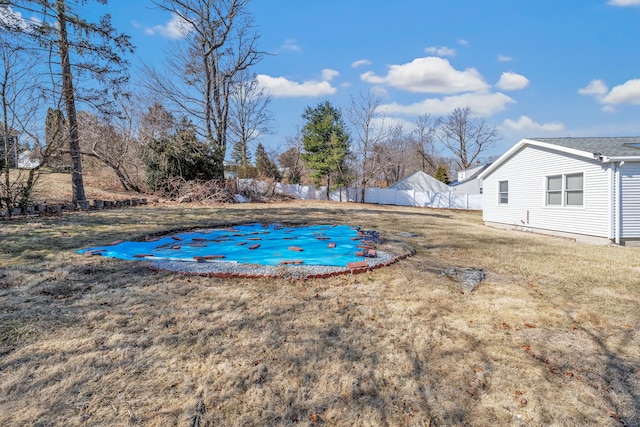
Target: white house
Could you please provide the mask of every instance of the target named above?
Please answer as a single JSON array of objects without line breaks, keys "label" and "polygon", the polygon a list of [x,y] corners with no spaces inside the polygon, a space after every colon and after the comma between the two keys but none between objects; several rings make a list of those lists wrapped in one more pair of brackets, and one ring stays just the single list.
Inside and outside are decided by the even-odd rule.
[{"label": "white house", "polygon": [[484,187],[483,218],[485,224],[505,228],[526,230],[574,238],[579,241],[622,244],[640,246],[640,137],[605,137],[601,138],[546,138],[524,139],[520,141],[480,174]]},{"label": "white house", "polygon": [[468,169],[462,171],[458,171],[457,176],[457,180],[449,184],[456,193],[475,194],[482,194],[483,190],[483,181],[478,176],[491,165],[491,163],[480,165],[480,164]]}]

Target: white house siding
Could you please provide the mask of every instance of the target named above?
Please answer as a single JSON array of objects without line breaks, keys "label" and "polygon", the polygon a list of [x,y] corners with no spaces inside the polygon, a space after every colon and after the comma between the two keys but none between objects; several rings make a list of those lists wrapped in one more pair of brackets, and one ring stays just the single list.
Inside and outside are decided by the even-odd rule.
[{"label": "white house siding", "polygon": [[621,223],[621,236],[626,239],[631,238],[640,238],[640,163],[626,163],[620,168],[621,178],[621,194],[622,198],[621,203],[622,210]]},{"label": "white house siding", "polygon": [[[547,230],[609,238],[608,191],[609,182],[608,167],[589,159],[557,152],[537,147],[525,146],[491,173],[484,177],[483,187],[484,191],[483,216],[484,221],[532,229]],[[577,173],[584,173],[584,206],[579,208],[569,207],[545,207],[545,177],[551,175]],[[505,205],[498,205],[498,181],[509,181],[509,204]]]}]

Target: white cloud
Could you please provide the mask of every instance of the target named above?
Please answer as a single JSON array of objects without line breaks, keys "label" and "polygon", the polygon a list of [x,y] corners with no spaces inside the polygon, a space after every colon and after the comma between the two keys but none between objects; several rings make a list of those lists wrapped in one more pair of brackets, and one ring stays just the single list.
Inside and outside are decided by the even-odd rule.
[{"label": "white cloud", "polygon": [[598,100],[603,106],[603,111],[608,112],[614,112],[617,105],[626,104],[640,105],[640,79],[632,79],[622,84],[615,86],[609,91],[608,87],[604,81],[600,80],[593,80],[584,88],[578,90],[579,95],[592,96]]},{"label": "white cloud", "polygon": [[499,81],[496,86],[500,89],[506,91],[518,90],[526,88],[529,84],[529,80],[525,76],[512,72],[503,72],[501,76]]},{"label": "white cloud", "polygon": [[514,131],[525,132],[558,132],[565,131],[565,126],[561,122],[537,123],[527,116],[522,115],[516,122],[510,119],[506,119],[503,124],[504,127]]},{"label": "white cloud", "polygon": [[458,42],[458,44],[465,46],[469,45],[469,42],[465,39],[459,39]]},{"label": "white cloud", "polygon": [[337,89],[331,85],[328,81],[308,81],[301,83],[289,80],[283,77],[275,77],[261,74],[256,77],[260,85],[270,94],[275,97],[317,97],[336,93]]},{"label": "white cloud", "polygon": [[620,85],[613,87],[609,93],[602,98],[602,103],[610,105],[616,105],[625,103],[629,104],[640,105],[640,79],[632,79]]},{"label": "white cloud", "polygon": [[373,95],[383,98],[385,98],[389,96],[389,92],[388,91],[384,86],[376,85],[377,86],[372,86],[370,90]]},{"label": "white cloud", "polygon": [[472,91],[484,90],[489,87],[476,69],[471,68],[461,71],[454,69],[446,59],[435,57],[416,58],[412,62],[400,65],[390,65],[388,74],[384,77],[378,76],[370,70],[360,76],[363,81],[373,84],[388,84],[394,87],[412,92],[431,93],[458,93]]},{"label": "white cloud", "polygon": [[168,23],[164,25],[158,25],[145,28],[144,32],[148,35],[154,35],[158,34],[169,39],[179,39],[185,37],[188,33],[192,31],[189,24],[176,14],[172,14],[172,16]]},{"label": "white cloud", "polygon": [[360,60],[354,61],[351,65],[352,68],[356,68],[362,66],[366,66],[371,65],[371,61],[366,59],[362,59]]},{"label": "white cloud", "polygon": [[610,0],[608,3],[609,5],[625,7],[628,6],[640,6],[640,0]]},{"label": "white cloud", "polygon": [[513,59],[514,58],[501,54],[500,53],[497,57],[497,60],[500,62],[511,62]]},{"label": "white cloud", "polygon": [[16,28],[23,31],[33,30],[41,24],[39,20],[34,18],[28,19],[23,18],[21,13],[13,10],[10,6],[0,6],[0,24],[7,27],[12,28]]},{"label": "white cloud", "polygon": [[432,46],[430,47],[425,48],[425,53],[426,53],[443,57],[450,56],[455,56],[457,50],[443,46],[439,47]]},{"label": "white cloud", "polygon": [[580,95],[591,96],[602,97],[608,92],[608,88],[604,81],[599,79],[598,79],[592,81],[584,88],[577,89]]},{"label": "white cloud", "polygon": [[330,81],[339,76],[340,74],[337,70],[329,69],[323,69],[322,72],[322,79],[326,81]]},{"label": "white cloud", "polygon": [[282,45],[281,44],[280,50],[283,51],[299,52],[302,50],[300,45],[299,45],[295,39],[286,39]]},{"label": "white cloud", "polygon": [[424,114],[431,114],[443,116],[447,115],[456,108],[462,108],[469,107],[471,115],[475,117],[488,117],[494,114],[505,110],[508,104],[516,102],[508,96],[501,93],[477,92],[439,98],[429,98],[422,101],[408,105],[402,105],[394,102],[389,104],[384,104],[379,107],[381,111],[385,111],[391,114],[395,114],[413,116]]}]

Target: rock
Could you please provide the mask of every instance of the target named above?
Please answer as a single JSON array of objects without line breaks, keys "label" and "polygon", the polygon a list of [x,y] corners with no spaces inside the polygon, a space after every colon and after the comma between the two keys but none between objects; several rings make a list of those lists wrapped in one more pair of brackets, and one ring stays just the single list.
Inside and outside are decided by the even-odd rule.
[{"label": "rock", "polygon": [[441,272],[440,276],[446,276],[452,280],[459,282],[459,288],[464,292],[472,292],[479,287],[486,277],[486,273],[484,269],[451,267],[447,267]]},{"label": "rock", "polygon": [[240,194],[235,194],[234,193],[233,198],[237,203],[248,203],[252,200]]}]

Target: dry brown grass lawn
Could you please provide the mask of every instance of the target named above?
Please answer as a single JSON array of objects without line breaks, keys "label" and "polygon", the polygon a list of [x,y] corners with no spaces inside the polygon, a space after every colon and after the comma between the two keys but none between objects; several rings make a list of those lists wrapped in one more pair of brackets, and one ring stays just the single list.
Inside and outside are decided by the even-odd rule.
[{"label": "dry brown grass lawn", "polygon": [[[483,227],[479,213],[382,206],[312,202],[220,206],[192,206],[160,205],[0,223],[0,426],[224,425],[229,426],[269,425],[408,426],[464,425],[481,426],[510,425],[640,425],[640,250],[590,246],[552,238]],[[142,263],[75,255],[76,249],[178,228],[207,227],[245,221],[286,222],[294,219],[318,223],[348,223],[378,230],[390,236],[405,230],[419,235],[408,239],[417,255],[392,266],[361,275],[302,281],[274,280],[222,280],[151,271]],[[475,293],[463,294],[439,271],[450,266],[486,268],[489,277]]]}]

